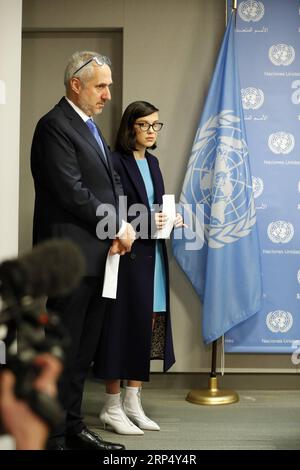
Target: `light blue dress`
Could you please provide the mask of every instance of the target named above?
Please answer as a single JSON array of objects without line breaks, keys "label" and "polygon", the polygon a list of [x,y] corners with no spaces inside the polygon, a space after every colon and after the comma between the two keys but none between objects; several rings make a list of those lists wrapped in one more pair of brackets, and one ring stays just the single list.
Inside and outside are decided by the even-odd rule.
[{"label": "light blue dress", "polygon": [[[153,312],[166,312],[166,280],[164,260],[163,256],[162,247],[160,243],[156,241],[155,261],[154,278],[154,289],[153,308]],[[137,160],[136,161],[145,184],[149,205],[151,209],[154,202],[154,188],[152,179],[148,164],[146,157],[145,159]]]}]

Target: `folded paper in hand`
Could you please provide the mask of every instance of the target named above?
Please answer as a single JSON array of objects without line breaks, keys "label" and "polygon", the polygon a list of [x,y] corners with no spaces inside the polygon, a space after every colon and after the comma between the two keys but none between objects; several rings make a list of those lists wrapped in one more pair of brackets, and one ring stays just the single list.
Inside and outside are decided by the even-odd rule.
[{"label": "folded paper in hand", "polygon": [[155,238],[162,239],[169,238],[171,232],[173,228],[175,219],[176,217],[175,196],[172,194],[166,194],[164,195],[163,196],[163,203],[162,212],[166,214],[168,218],[165,226],[161,229],[156,232],[155,237]]},{"label": "folded paper in hand", "polygon": [[105,269],[103,288],[102,293],[102,297],[113,299],[116,299],[117,295],[118,275],[120,256],[119,254],[111,255],[108,254],[107,257]]}]

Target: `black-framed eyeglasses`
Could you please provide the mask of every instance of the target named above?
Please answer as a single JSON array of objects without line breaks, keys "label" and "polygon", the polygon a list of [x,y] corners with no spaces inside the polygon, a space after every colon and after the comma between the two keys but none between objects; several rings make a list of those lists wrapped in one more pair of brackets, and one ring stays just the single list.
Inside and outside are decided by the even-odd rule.
[{"label": "black-framed eyeglasses", "polygon": [[94,61],[100,66],[106,65],[111,66],[111,62],[109,58],[105,56],[100,56],[102,57],[96,56],[94,56],[91,58],[83,64],[78,68],[77,68],[73,74],[74,77],[82,68],[83,68],[93,61]]},{"label": "black-framed eyeglasses", "polygon": [[150,128],[152,128],[154,132],[159,132],[162,128],[164,124],[160,122],[156,122],[152,124],[151,124],[147,122],[136,122],[135,124],[141,128],[139,129],[143,132],[147,132]]}]

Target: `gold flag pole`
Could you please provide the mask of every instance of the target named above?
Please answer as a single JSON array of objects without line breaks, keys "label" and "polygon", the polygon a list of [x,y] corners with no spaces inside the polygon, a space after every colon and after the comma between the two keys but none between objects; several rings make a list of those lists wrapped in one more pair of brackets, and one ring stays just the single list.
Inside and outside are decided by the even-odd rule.
[{"label": "gold flag pole", "polygon": [[[227,26],[228,20],[228,13],[227,0],[225,2],[225,22]],[[232,7],[231,7],[235,12],[236,14],[237,10],[237,0],[232,0]]]},{"label": "gold flag pole", "polygon": [[232,0],[232,11],[234,11],[235,17],[235,27],[236,29],[237,13],[237,0]]},{"label": "gold flag pole", "polygon": [[[212,344],[212,353],[211,370],[207,389],[199,390],[193,390],[189,392],[186,398],[187,401],[195,404],[204,405],[218,405],[231,404],[239,401],[239,396],[235,391],[231,390],[222,390],[218,389],[217,376],[216,370],[217,352],[217,339]],[[234,10],[236,15],[237,10],[237,0],[232,0],[232,10]],[[227,23],[227,3],[226,5],[226,25]]]},{"label": "gold flag pole", "polygon": [[212,344],[212,356],[211,371],[210,375],[207,389],[199,390],[193,390],[189,392],[186,398],[187,401],[195,404],[204,405],[220,405],[231,404],[239,401],[239,396],[235,391],[231,390],[222,390],[218,389],[216,369],[217,351],[217,339]]}]

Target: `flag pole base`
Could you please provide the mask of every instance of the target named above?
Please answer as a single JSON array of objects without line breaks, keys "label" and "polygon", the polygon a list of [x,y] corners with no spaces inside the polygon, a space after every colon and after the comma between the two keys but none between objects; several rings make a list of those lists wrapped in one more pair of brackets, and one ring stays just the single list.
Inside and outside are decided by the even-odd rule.
[{"label": "flag pole base", "polygon": [[186,398],[187,401],[195,404],[204,405],[220,405],[231,404],[239,401],[239,396],[235,391],[231,390],[219,390],[217,386],[217,377],[210,377],[209,380],[208,389],[198,390],[193,390],[189,392]]}]

